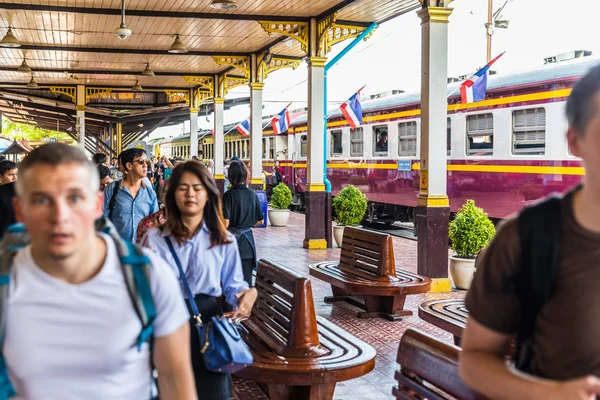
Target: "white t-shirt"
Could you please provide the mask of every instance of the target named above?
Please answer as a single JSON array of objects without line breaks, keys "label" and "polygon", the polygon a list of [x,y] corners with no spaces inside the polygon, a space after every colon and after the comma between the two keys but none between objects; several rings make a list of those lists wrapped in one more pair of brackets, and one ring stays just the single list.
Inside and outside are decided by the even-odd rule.
[{"label": "white t-shirt", "polygon": [[[100,234],[107,243],[107,258],[101,270],[91,281],[75,285],[54,278],[35,265],[29,246],[19,251],[15,257],[6,314],[6,330],[4,353],[11,380],[20,399],[39,400],[106,400],[149,400],[151,387],[150,350],[147,342],[138,353],[137,342],[141,329],[141,324],[126,286],[115,243],[106,234]],[[152,252],[145,250],[152,263],[150,270],[150,286],[157,313],[154,325],[154,337],[167,336],[189,320],[189,315],[177,279],[165,261]]]}]

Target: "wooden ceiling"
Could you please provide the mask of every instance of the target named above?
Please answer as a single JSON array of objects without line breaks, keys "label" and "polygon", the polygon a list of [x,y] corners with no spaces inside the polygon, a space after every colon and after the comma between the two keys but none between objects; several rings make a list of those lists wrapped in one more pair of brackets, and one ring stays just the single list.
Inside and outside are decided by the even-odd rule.
[{"label": "wooden ceiling", "polygon": [[[231,10],[220,10],[209,7],[212,0],[125,0],[125,23],[133,35],[122,41],[113,34],[121,22],[121,0],[12,0],[0,3],[0,38],[5,35],[9,27],[22,46],[17,48],[0,48],[0,95],[11,89],[23,89],[32,75],[16,71],[24,58],[30,67],[43,95],[29,97],[34,105],[38,97],[69,103],[69,99],[51,93],[46,89],[50,86],[69,86],[84,84],[89,86],[114,87],[128,90],[138,81],[146,89],[180,89],[193,87],[182,76],[228,73],[242,76],[242,71],[229,66],[218,65],[212,57],[218,55],[243,55],[258,54],[268,49],[274,54],[300,59],[307,57],[299,42],[278,33],[269,34],[259,25],[258,20],[307,22],[311,18],[322,19],[335,13],[338,21],[350,22],[363,25],[373,22],[380,23],[420,7],[419,0],[236,0],[237,9]],[[184,54],[172,54],[168,51],[177,33],[189,51]],[[1,111],[9,111],[11,99],[6,96],[0,104]],[[147,63],[155,73],[155,77],[140,76]],[[116,113],[107,114],[101,109],[97,109],[98,115],[120,118]],[[151,107],[173,106],[159,101]],[[74,106],[63,104],[68,110]]]}]

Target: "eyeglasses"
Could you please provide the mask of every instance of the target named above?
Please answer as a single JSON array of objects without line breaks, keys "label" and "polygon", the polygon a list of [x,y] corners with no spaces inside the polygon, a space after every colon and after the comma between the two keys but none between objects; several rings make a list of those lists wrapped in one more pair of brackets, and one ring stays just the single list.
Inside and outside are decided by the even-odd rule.
[{"label": "eyeglasses", "polygon": [[137,163],[142,166],[143,165],[147,164],[146,163],[146,160],[144,159],[141,159],[137,160],[133,160],[133,163]]}]

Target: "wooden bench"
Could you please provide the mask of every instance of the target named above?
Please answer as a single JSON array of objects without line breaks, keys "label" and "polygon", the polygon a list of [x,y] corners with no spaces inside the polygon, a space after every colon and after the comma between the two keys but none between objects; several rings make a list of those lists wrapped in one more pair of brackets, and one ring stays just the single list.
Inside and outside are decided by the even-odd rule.
[{"label": "wooden bench", "polygon": [[270,399],[306,399],[323,400],[332,399],[335,387],[337,382],[356,378],[369,373],[374,367],[376,352],[372,347],[324,319],[316,316],[310,280],[281,265],[265,260],[258,262],[256,285],[259,295],[249,319],[243,322],[246,331],[242,330],[244,339],[251,349],[255,360],[253,364],[237,373],[241,378],[255,381],[266,386]]},{"label": "wooden bench", "polygon": [[483,400],[484,398],[468,387],[460,378],[458,367],[460,348],[442,342],[430,336],[413,329],[408,329],[402,337],[398,351],[397,360],[402,368],[394,374],[399,384],[393,388],[392,393],[397,399],[407,400],[414,399],[443,400],[453,399],[466,400]]},{"label": "wooden bench", "polygon": [[448,300],[440,300],[425,302],[419,306],[418,314],[421,319],[438,327],[450,333],[454,336],[454,344],[460,347],[461,338],[467,322],[468,316],[468,312],[466,308],[464,299],[450,299]]},{"label": "wooden bench", "polygon": [[[359,318],[383,317],[389,320],[395,321],[406,315],[412,315],[412,311],[404,310],[406,295],[428,292],[432,283],[429,278],[418,275],[396,268],[391,235],[347,226],[344,230],[342,247],[339,262],[329,261],[309,265],[310,274],[332,285],[333,297],[325,297],[325,302],[346,301],[367,311],[358,313]],[[354,297],[361,294],[363,302]]]}]

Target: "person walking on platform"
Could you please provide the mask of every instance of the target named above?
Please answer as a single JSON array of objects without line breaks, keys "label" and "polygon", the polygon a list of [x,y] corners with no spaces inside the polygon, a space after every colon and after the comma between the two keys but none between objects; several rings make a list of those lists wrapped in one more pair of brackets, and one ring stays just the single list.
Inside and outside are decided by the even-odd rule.
[{"label": "person walking on platform", "polygon": [[[465,299],[470,316],[462,340],[460,367],[461,376],[468,385],[489,399],[550,399],[596,399],[600,394],[600,321],[598,317],[600,270],[598,264],[600,244],[600,64],[592,69],[576,83],[567,101],[566,110],[568,122],[567,140],[571,154],[581,158],[586,171],[582,183],[560,196],[550,197],[504,221],[490,245],[478,255],[475,278]],[[511,337],[517,338],[513,359],[516,371],[507,365],[505,356]]]},{"label": "person walking on platform", "polygon": [[104,191],[104,216],[110,219],[119,233],[124,239],[135,242],[138,223],[145,217],[158,211],[158,206],[156,194],[146,176],[147,172],[146,155],[145,149],[133,148],[124,151],[120,156],[125,172],[125,176],[122,180],[113,182],[107,185]]},{"label": "person walking on platform", "polygon": [[126,255],[130,263],[143,268],[146,296],[138,295],[137,300],[145,299],[145,311],[153,310],[156,316],[146,332],[138,316],[139,309],[124,274],[132,265],[120,263],[128,243],[96,230],[95,223],[102,215],[102,193],[98,191],[99,181],[97,169],[79,148],[65,144],[51,143],[39,147],[32,151],[20,165],[21,177],[16,184],[17,197],[15,207],[17,217],[24,225],[31,243],[15,251],[3,241],[2,284],[5,288],[1,295],[2,344],[0,354],[0,392],[10,397],[15,391],[18,399],[58,399],[115,400],[148,399],[152,383],[151,361],[157,368],[161,399],[196,399],[189,354],[189,336],[188,315],[175,277],[164,260],[149,251],[143,251],[141,256]]},{"label": "person walking on platform", "polygon": [[[223,295],[226,301],[237,310],[222,315],[229,318],[237,319],[247,317],[251,311],[257,296],[256,289],[250,288],[244,280],[237,245],[232,235],[227,232],[221,213],[220,193],[215,181],[206,167],[200,163],[189,161],[176,167],[173,171],[166,196],[167,219],[162,228],[155,228],[148,231],[143,241],[149,247],[154,250],[168,262],[181,280],[185,279],[195,297],[187,300],[189,312],[193,315],[190,301],[195,301],[203,323],[207,323],[214,316],[222,314],[216,300]],[[205,366],[194,319],[190,317],[191,333],[191,356],[199,400],[228,400],[232,394],[230,374],[210,372]]]},{"label": "person walking on platform", "polygon": [[252,229],[253,225],[260,225],[264,219],[262,208],[257,194],[246,186],[247,171],[243,163],[238,161],[232,161],[229,170],[229,175],[232,188],[223,194],[223,214],[227,228],[236,236],[239,251],[242,262],[242,267],[245,281],[252,287],[252,272],[256,265],[257,261],[256,249]]}]

